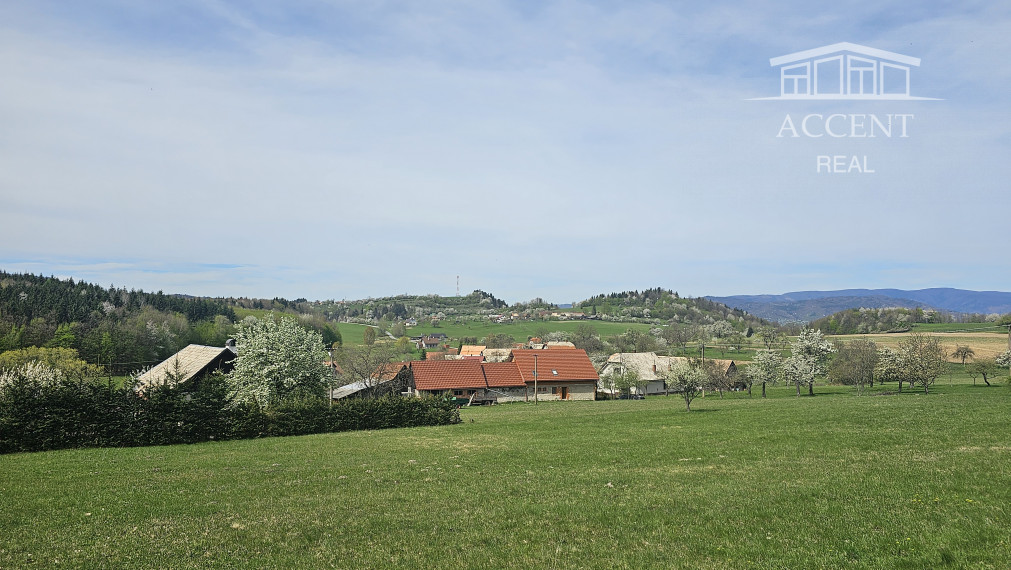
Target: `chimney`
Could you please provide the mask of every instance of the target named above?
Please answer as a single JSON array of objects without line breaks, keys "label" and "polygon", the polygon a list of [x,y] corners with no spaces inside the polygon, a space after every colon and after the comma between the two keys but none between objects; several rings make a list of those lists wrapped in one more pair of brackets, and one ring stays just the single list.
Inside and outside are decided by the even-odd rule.
[{"label": "chimney", "polygon": [[229,338],[226,342],[226,344],[225,348],[229,349],[233,354],[237,354],[237,350],[236,343],[235,339]]}]

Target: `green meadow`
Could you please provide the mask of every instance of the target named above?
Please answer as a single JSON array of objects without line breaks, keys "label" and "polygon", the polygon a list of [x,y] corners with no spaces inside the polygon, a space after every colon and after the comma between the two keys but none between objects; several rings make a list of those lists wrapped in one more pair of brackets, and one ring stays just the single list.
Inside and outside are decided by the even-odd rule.
[{"label": "green meadow", "polygon": [[852,388],[816,386],[816,396],[796,398],[792,387],[771,387],[768,400],[739,393],[696,400],[689,414],[676,396],[620,401],[519,404],[462,409],[462,425],[144,448],[81,450],[0,456],[0,568],[40,567],[135,568],[379,568],[1011,568],[1011,391],[1006,386],[982,388],[959,378],[941,378],[928,395],[879,386],[859,397]]}]

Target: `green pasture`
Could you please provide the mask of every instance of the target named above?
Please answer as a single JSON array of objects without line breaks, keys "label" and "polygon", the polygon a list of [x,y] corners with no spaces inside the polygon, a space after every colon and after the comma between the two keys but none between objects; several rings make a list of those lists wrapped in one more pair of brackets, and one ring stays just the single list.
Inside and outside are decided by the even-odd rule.
[{"label": "green pasture", "polygon": [[739,393],[696,400],[689,414],[678,397],[652,397],[642,401],[561,402],[462,409],[461,425],[148,448],[81,450],[0,456],[0,568],[40,567],[137,568],[1011,568],[1011,391],[1006,386],[982,388],[955,377],[940,379],[929,396],[885,385],[858,397],[853,388],[816,386],[816,397],[795,397],[792,387],[771,387],[768,400]]}]

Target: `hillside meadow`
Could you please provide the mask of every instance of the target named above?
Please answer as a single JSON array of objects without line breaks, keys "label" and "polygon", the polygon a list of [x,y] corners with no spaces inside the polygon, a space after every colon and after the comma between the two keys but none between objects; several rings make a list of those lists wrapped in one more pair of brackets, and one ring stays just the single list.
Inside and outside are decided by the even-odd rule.
[{"label": "hillside meadow", "polygon": [[930,396],[885,385],[858,397],[851,388],[817,386],[815,397],[794,397],[791,387],[770,388],[770,399],[749,398],[742,393],[696,400],[689,414],[678,397],[653,397],[643,401],[561,402],[463,409],[461,425],[143,448],[83,450],[0,456],[0,568],[37,567],[142,568],[317,567],[496,568],[1005,568],[1011,566],[1011,434],[1008,423],[1011,389],[973,387],[962,377],[938,381]]}]

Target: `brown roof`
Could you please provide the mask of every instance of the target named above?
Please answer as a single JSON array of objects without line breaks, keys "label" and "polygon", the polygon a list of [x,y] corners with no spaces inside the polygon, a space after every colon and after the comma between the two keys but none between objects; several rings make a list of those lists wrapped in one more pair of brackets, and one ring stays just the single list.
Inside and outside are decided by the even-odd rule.
[{"label": "brown roof", "polygon": [[515,363],[511,362],[494,362],[490,363],[483,363],[483,368],[487,382],[488,387],[504,387],[523,386],[524,382]]},{"label": "brown roof", "polygon": [[426,391],[452,389],[523,386],[524,383],[515,364],[511,362],[493,363],[485,363],[475,360],[444,360],[442,361],[416,361],[411,363],[416,389]]},{"label": "brown roof", "polygon": [[461,349],[460,354],[464,356],[481,356],[486,347],[482,345],[463,345]]},{"label": "brown roof", "polygon": [[584,349],[551,350],[517,349],[513,351],[513,362],[516,363],[525,382],[533,382],[535,355],[538,375],[537,379],[542,382],[553,381],[591,380],[595,382],[600,378]]},{"label": "brown roof", "polygon": [[487,386],[480,362],[473,360],[445,360],[429,361],[412,361],[411,366],[414,376],[416,389],[429,391],[434,390],[469,388],[481,388]]}]

